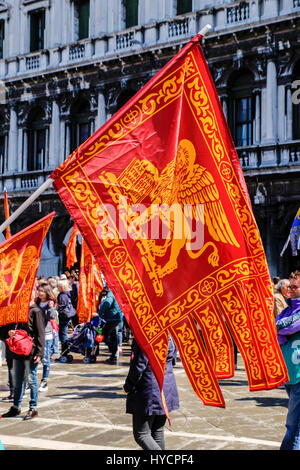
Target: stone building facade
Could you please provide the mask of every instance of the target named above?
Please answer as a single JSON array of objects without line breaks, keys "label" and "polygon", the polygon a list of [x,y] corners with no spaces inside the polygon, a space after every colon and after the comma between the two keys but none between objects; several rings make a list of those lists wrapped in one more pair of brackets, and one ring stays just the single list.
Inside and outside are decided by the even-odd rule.
[{"label": "stone building facade", "polygon": [[[48,178],[50,174],[75,148],[104,123],[132,96],[207,23],[213,27],[201,42],[237,149],[266,252],[271,275],[286,276],[291,269],[300,268],[300,257],[292,257],[289,248],[281,259],[279,255],[300,202],[300,0],[247,0],[243,1],[191,0],[0,0],[0,195],[7,188],[11,213],[37,188]],[[53,210],[57,213],[44,245],[40,273],[47,275],[61,273],[65,266],[65,247],[72,221],[54,190],[50,188],[11,225],[12,234]],[[5,216],[1,208],[2,221]]]}]

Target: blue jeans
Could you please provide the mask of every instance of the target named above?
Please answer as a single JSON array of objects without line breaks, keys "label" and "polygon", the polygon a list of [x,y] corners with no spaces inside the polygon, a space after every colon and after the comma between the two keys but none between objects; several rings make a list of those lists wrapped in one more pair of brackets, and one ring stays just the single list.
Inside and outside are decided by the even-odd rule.
[{"label": "blue jeans", "polygon": [[118,346],[122,346],[123,338],[123,319],[122,319],[119,324],[117,328],[117,338]]},{"label": "blue jeans", "polygon": [[24,380],[28,382],[30,389],[30,393],[29,408],[32,409],[37,407],[38,399],[38,388],[37,373],[38,363],[34,363],[32,358],[31,360],[14,359],[13,362],[14,382],[15,386],[14,391],[14,406],[20,408],[22,402],[24,391]]},{"label": "blue jeans", "polygon": [[286,422],[286,426],[287,430],[281,445],[280,450],[300,450],[300,383],[293,385],[286,385],[285,387],[289,397],[288,408],[288,412]]},{"label": "blue jeans", "polygon": [[59,344],[58,340],[59,336],[54,330],[53,335],[53,339],[51,343],[50,352],[50,358],[53,355],[57,354],[58,356],[59,352]]},{"label": "blue jeans", "polygon": [[67,345],[68,335],[67,335],[70,322],[70,321],[71,320],[60,317],[59,318],[59,339],[61,343],[61,355],[65,355],[64,354],[66,351]]},{"label": "blue jeans", "polygon": [[133,432],[134,438],[138,445],[144,450],[165,450],[164,429],[165,424],[166,420],[166,415],[157,415],[145,416],[138,414],[133,414],[132,417],[133,428]]},{"label": "blue jeans", "polygon": [[46,379],[45,380],[49,377],[50,373],[51,359],[50,361],[51,352],[51,348],[53,340],[52,339],[48,339],[44,341],[46,342],[45,343],[44,358],[42,359],[43,369],[42,379]]},{"label": "blue jeans", "polygon": [[104,341],[108,347],[111,354],[111,359],[117,359],[118,341],[117,332],[117,328],[119,324],[120,320],[114,320],[110,321],[106,321],[106,322],[102,330],[102,334],[104,335]]}]

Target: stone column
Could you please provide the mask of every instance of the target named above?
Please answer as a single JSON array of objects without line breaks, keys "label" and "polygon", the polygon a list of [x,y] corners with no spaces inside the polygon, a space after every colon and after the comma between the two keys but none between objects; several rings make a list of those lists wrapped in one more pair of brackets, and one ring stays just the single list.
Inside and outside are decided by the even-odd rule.
[{"label": "stone column", "polygon": [[70,136],[71,128],[71,124],[69,120],[66,120],[65,123],[65,139],[64,152],[64,156],[63,160],[64,160],[70,155],[70,151],[71,135]]},{"label": "stone column", "polygon": [[9,131],[8,154],[8,161],[7,168],[9,173],[13,173],[17,170],[18,154],[18,130],[17,113],[15,109],[11,107],[10,114],[10,124]]},{"label": "stone column", "polygon": [[59,154],[60,150],[60,130],[59,111],[59,107],[55,100],[52,104],[52,116],[50,128],[49,145],[49,168],[52,169],[57,167],[60,163],[60,158]]},{"label": "stone column", "polygon": [[256,89],[255,91],[254,89],[255,99],[255,119],[254,124],[255,124],[253,140],[255,144],[259,144],[261,141],[261,97],[260,90]]},{"label": "stone column", "polygon": [[101,127],[106,121],[106,108],[105,97],[102,91],[99,91],[98,96],[98,106],[97,115],[95,121],[95,128],[97,129]]},{"label": "stone column", "polygon": [[278,133],[277,131],[278,141],[282,143],[285,139],[285,131],[286,117],[285,96],[285,86],[283,85],[279,85],[278,88],[278,104],[277,123],[277,127]]},{"label": "stone column", "polygon": [[224,115],[228,123],[228,96],[226,95],[222,95],[220,98]]},{"label": "stone column", "polygon": [[266,112],[265,116],[266,122],[266,142],[272,143],[276,141],[277,137],[277,76],[276,65],[273,60],[269,60],[267,65],[266,96]]},{"label": "stone column", "polygon": [[291,87],[290,85],[286,87],[286,98],[285,96],[286,102],[286,140],[288,141],[292,140],[292,124],[293,120],[292,103],[292,98]]},{"label": "stone column", "polygon": [[28,168],[28,131],[25,127],[22,131],[23,133],[23,146],[21,150],[22,154],[22,172],[26,172]]}]

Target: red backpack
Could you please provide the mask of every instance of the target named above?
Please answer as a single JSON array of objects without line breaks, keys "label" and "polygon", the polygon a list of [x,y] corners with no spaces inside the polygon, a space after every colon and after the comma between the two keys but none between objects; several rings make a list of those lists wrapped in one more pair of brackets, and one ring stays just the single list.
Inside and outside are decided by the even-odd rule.
[{"label": "red backpack", "polygon": [[27,332],[26,331],[21,329],[17,329],[15,335],[5,340],[10,350],[11,351],[16,354],[28,356],[31,353],[33,345],[33,338],[29,336]]}]

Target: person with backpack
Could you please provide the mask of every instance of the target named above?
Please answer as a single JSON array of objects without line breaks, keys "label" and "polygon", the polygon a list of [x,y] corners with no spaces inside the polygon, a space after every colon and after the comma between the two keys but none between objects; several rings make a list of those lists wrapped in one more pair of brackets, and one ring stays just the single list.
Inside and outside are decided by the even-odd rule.
[{"label": "person with backpack", "polygon": [[39,386],[38,387],[37,372],[38,364],[43,358],[45,346],[45,315],[43,311],[34,301],[34,293],[30,305],[28,323],[18,323],[14,329],[8,331],[8,336],[11,338],[15,336],[18,330],[24,330],[33,340],[31,351],[28,355],[13,353],[14,394],[13,401],[13,405],[7,412],[2,415],[2,418],[11,418],[20,415],[25,386],[25,379],[28,380],[30,391],[29,410],[23,419],[27,420],[35,418],[38,414],[37,410]]},{"label": "person with backpack", "polygon": [[108,347],[110,352],[110,356],[106,362],[110,364],[117,364],[118,339],[117,332],[117,328],[123,317],[122,311],[114,295],[110,289],[106,285],[99,295],[98,314],[105,322],[102,332],[104,336],[104,341]]},{"label": "person with backpack", "polygon": [[[59,322],[59,338],[61,345],[61,356],[66,355],[68,335],[68,330],[70,323],[71,318],[75,315],[76,312],[72,304],[71,297],[71,290],[67,279],[63,279],[58,281],[57,286],[59,293],[57,299],[57,306]],[[56,360],[59,361],[59,359]]]}]

